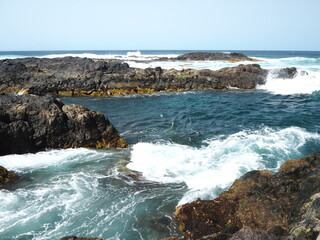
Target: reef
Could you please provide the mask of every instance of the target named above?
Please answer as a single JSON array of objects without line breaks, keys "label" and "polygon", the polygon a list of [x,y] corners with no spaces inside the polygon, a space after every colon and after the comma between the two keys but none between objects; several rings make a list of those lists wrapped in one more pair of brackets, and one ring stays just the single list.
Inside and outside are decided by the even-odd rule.
[{"label": "reef", "polygon": [[234,240],[239,239],[259,239],[263,240],[272,239],[317,239],[320,231],[320,153],[318,152],[299,159],[287,160],[280,168],[279,172],[274,174],[267,170],[251,171],[234,181],[231,187],[226,191],[221,193],[219,197],[213,200],[198,200],[177,207],[175,215],[180,223],[180,229],[186,239],[230,239]]},{"label": "reef", "polygon": [[14,173],[9,171],[5,168],[1,166],[0,167],[0,189],[2,189],[6,188],[12,184],[16,182],[17,178],[17,175]]},{"label": "reef", "polygon": [[[0,92],[7,92],[25,94],[32,94],[43,95],[47,94],[69,96],[121,96],[129,94],[146,94],[164,91],[212,90],[217,91],[225,91],[230,88],[247,89],[255,89],[257,85],[265,84],[268,73],[268,70],[263,69],[257,64],[240,65],[233,67],[229,67],[214,71],[206,69],[199,70],[193,69],[176,70],[174,69],[166,70],[159,67],[146,69],[132,68],[126,63],[110,60],[65,57],[52,59],[38,58],[8,59],[0,61]],[[280,71],[283,78],[293,78],[297,72],[295,68],[285,68]]]},{"label": "reef", "polygon": [[85,107],[73,104],[69,105],[64,105],[59,99],[49,96],[44,97],[31,95],[25,95],[19,96],[7,93],[0,93],[0,155],[13,154],[19,154],[31,152],[35,152],[47,149],[55,149],[81,147],[94,148],[119,148],[126,147],[126,142],[120,137],[118,132],[109,121],[102,113],[91,111]]}]

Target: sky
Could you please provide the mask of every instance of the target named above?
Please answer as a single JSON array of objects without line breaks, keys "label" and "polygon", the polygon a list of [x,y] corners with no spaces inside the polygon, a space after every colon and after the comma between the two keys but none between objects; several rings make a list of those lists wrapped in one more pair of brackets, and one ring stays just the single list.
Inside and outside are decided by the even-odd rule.
[{"label": "sky", "polygon": [[0,51],[45,50],[176,50],[314,50],[320,50],[320,33],[319,29],[320,17],[320,0],[194,0],[0,0]]}]

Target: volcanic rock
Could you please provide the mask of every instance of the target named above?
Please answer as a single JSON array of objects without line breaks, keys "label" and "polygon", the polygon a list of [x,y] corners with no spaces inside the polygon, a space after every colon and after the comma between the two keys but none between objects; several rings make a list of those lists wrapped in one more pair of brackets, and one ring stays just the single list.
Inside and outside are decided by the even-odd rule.
[{"label": "volcanic rock", "polygon": [[213,200],[199,200],[186,204],[182,205],[177,208],[176,215],[181,224],[180,228],[186,238],[196,239],[216,233],[219,233],[228,227],[236,227],[240,228],[244,227],[277,233],[282,236],[290,233],[293,237],[309,239],[315,239],[319,233],[319,208],[320,176],[319,172],[320,168],[320,153],[314,153],[300,159],[287,160],[281,167],[279,172],[273,175],[272,173],[266,170],[248,172],[240,178],[234,181],[229,190],[221,193],[219,197]]},{"label": "volcanic rock", "polygon": [[19,153],[36,152],[42,150],[56,148],[72,148],[77,147],[100,148],[109,148],[126,147],[125,141],[120,137],[118,132],[109,121],[102,113],[91,111],[82,106],[76,105],[65,105],[58,99],[51,97],[44,97],[29,95],[18,96],[12,94],[0,93],[0,155]]},{"label": "volcanic rock", "polygon": [[[107,60],[68,57],[54,59],[36,58],[8,59],[0,61],[0,92],[27,93],[41,95],[49,94],[70,96],[74,95],[87,96],[119,96],[130,94],[152,93],[162,91],[214,90],[217,91],[227,90],[231,87],[242,89],[254,89],[259,84],[264,84],[269,71],[261,68],[258,64],[242,65],[220,69],[215,71],[206,69],[199,70],[193,69],[174,70],[176,69],[165,70],[159,67],[146,69],[130,68],[128,64]],[[285,70],[288,76],[294,72]]]},{"label": "volcanic rock", "polygon": [[221,60],[233,62],[244,61],[258,61],[258,60],[250,58],[245,55],[241,53],[220,53],[200,52],[192,52],[194,53],[189,53],[181,55],[175,58],[172,59],[175,60],[190,60],[197,61],[201,60],[203,61],[207,60],[212,61],[221,61]]}]

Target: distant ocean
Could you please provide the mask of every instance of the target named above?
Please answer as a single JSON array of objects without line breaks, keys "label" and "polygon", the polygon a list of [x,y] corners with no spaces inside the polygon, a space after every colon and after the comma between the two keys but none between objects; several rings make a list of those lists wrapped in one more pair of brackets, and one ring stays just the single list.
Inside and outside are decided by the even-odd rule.
[{"label": "distant ocean", "polygon": [[[173,215],[176,206],[199,198],[211,199],[230,186],[234,180],[248,171],[256,169],[268,169],[275,172],[286,159],[299,158],[320,149],[320,52],[288,51],[226,51],[221,52],[240,52],[248,56],[259,59],[261,67],[271,69],[282,67],[297,67],[298,73],[294,79],[280,79],[273,76],[271,71],[265,85],[259,86],[257,90],[247,91],[234,90],[227,92],[197,91],[116,97],[65,97],[61,100],[67,104],[74,103],[84,105],[93,110],[103,112],[115,126],[130,145],[130,149],[120,150],[94,150],[82,149],[50,150],[34,154],[12,155],[0,157],[0,165],[17,172],[25,180],[13,191],[0,190],[0,239],[43,240],[56,239],[69,235],[131,240],[142,239],[157,239],[180,234]],[[172,57],[192,51],[150,51],[122,51],[54,51],[20,52],[0,52],[0,59],[28,57],[60,57],[69,56],[110,59],[120,59],[135,67],[147,67],[212,69],[250,63],[249,62],[237,63],[204,61],[158,62],[157,57]],[[140,180],[130,177],[129,173],[141,174]]]}]

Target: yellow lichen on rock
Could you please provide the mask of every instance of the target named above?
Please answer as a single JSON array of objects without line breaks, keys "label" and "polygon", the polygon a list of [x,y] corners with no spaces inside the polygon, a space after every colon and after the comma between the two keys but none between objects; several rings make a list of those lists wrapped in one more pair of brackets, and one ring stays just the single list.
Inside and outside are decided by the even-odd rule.
[{"label": "yellow lichen on rock", "polygon": [[99,142],[98,140],[95,147],[96,149],[109,148],[109,145],[105,139],[101,139]]},{"label": "yellow lichen on rock", "polygon": [[107,141],[106,139],[102,138],[101,140],[96,142],[95,147],[96,149],[100,149],[117,148],[125,148],[127,145],[125,140],[120,137],[116,138],[111,141]]},{"label": "yellow lichen on rock", "polygon": [[73,96],[73,91],[58,91],[58,95],[65,96]]},{"label": "yellow lichen on rock", "polygon": [[9,89],[5,89],[1,90],[1,92],[12,93],[16,94],[20,92],[20,89],[11,88]]},{"label": "yellow lichen on rock", "polygon": [[[153,88],[143,88],[137,87],[132,89],[118,88],[112,88],[104,91],[100,90],[88,90],[90,91],[84,90],[64,91],[58,91],[57,95],[66,96],[88,96],[95,97],[116,96],[122,96],[136,94],[153,94],[161,91]],[[184,91],[184,89],[173,89],[169,88],[164,90],[164,92],[169,92]]]},{"label": "yellow lichen on rock", "polygon": [[140,94],[151,94],[156,92],[155,89],[149,88],[141,88],[137,87],[137,92],[135,93]]}]

